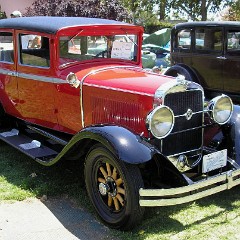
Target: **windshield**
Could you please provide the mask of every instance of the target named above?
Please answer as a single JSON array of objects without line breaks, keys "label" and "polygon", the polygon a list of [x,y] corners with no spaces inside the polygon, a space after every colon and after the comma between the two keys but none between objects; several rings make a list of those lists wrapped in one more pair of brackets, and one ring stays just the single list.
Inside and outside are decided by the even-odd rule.
[{"label": "windshield", "polygon": [[69,36],[64,36],[60,37],[59,41],[59,67],[61,68],[73,63],[95,59],[104,59],[108,58],[123,60],[137,61],[137,35],[111,35],[107,36],[75,36],[77,37]]}]

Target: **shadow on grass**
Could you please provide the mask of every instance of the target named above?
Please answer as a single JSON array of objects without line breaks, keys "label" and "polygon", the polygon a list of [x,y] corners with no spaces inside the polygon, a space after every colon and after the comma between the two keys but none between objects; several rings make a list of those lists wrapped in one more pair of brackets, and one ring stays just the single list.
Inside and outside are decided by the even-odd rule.
[{"label": "shadow on grass", "polygon": [[[100,232],[106,231],[102,224],[95,222],[96,216],[88,198],[86,193],[82,166],[79,162],[61,162],[51,167],[44,167],[34,161],[11,147],[0,141],[1,154],[0,152],[0,176],[4,177],[11,184],[30,192],[34,196],[41,198],[44,194],[51,198],[57,197],[58,201],[46,201],[44,203],[48,208],[64,226],[69,231],[77,237],[81,239],[91,239],[86,232],[80,231],[83,227],[88,225],[89,233],[99,231],[98,239],[105,239],[100,237]],[[137,227],[131,232],[124,232],[113,230],[106,232],[106,235],[113,235],[115,239],[138,239],[142,240],[148,238],[151,234],[158,235],[160,240],[162,234],[175,234],[193,226],[196,226],[218,216],[224,212],[234,211],[239,206],[234,206],[232,203],[240,199],[239,194],[239,186],[227,192],[228,197],[226,199],[226,192],[220,193],[195,202],[196,204],[204,208],[213,205],[221,207],[223,210],[217,213],[211,214],[201,219],[189,224],[185,224],[182,222],[173,218],[172,215],[176,214],[182,211],[187,211],[191,206],[191,204],[183,204],[178,206],[151,208],[146,208],[146,212],[142,224]],[[74,199],[75,204],[70,203],[68,199]],[[16,199],[22,200],[21,196],[15,196]]]}]

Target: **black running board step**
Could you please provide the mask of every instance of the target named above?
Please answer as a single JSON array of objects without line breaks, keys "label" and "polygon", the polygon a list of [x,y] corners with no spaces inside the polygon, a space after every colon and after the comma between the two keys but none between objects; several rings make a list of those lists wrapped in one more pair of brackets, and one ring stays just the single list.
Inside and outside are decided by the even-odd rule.
[{"label": "black running board step", "polygon": [[0,133],[0,139],[29,156],[34,159],[41,158],[53,158],[59,154],[55,151],[43,145],[38,141],[26,136],[22,134],[16,129],[9,129],[7,130],[1,130]]}]

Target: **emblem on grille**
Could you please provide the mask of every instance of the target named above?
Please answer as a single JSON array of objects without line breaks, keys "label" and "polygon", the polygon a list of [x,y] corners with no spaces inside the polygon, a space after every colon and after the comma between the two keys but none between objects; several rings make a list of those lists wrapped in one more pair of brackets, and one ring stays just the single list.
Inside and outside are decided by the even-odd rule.
[{"label": "emblem on grille", "polygon": [[185,114],[186,119],[189,120],[191,119],[193,115],[193,111],[190,109],[189,108]]}]

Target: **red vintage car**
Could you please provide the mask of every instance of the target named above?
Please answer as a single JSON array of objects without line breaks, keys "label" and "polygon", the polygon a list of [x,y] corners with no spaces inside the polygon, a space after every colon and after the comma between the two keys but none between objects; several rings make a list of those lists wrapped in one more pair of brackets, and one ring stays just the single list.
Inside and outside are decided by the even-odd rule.
[{"label": "red vintage car", "polygon": [[143,70],[141,60],[142,27],[115,21],[102,19],[51,17],[23,17],[23,18],[0,20],[0,116],[1,122],[0,139],[6,142],[45,166],[50,166],[61,160],[74,160],[84,162],[82,169],[85,175],[86,188],[92,203],[103,222],[112,227],[125,230],[133,228],[143,217],[144,207],[173,205],[195,200],[232,187],[240,183],[240,173],[239,166],[234,160],[233,146],[227,139],[229,135],[227,131],[233,108],[231,99],[225,95],[221,95],[205,103],[203,88],[196,83],[179,78],[168,77]]}]

